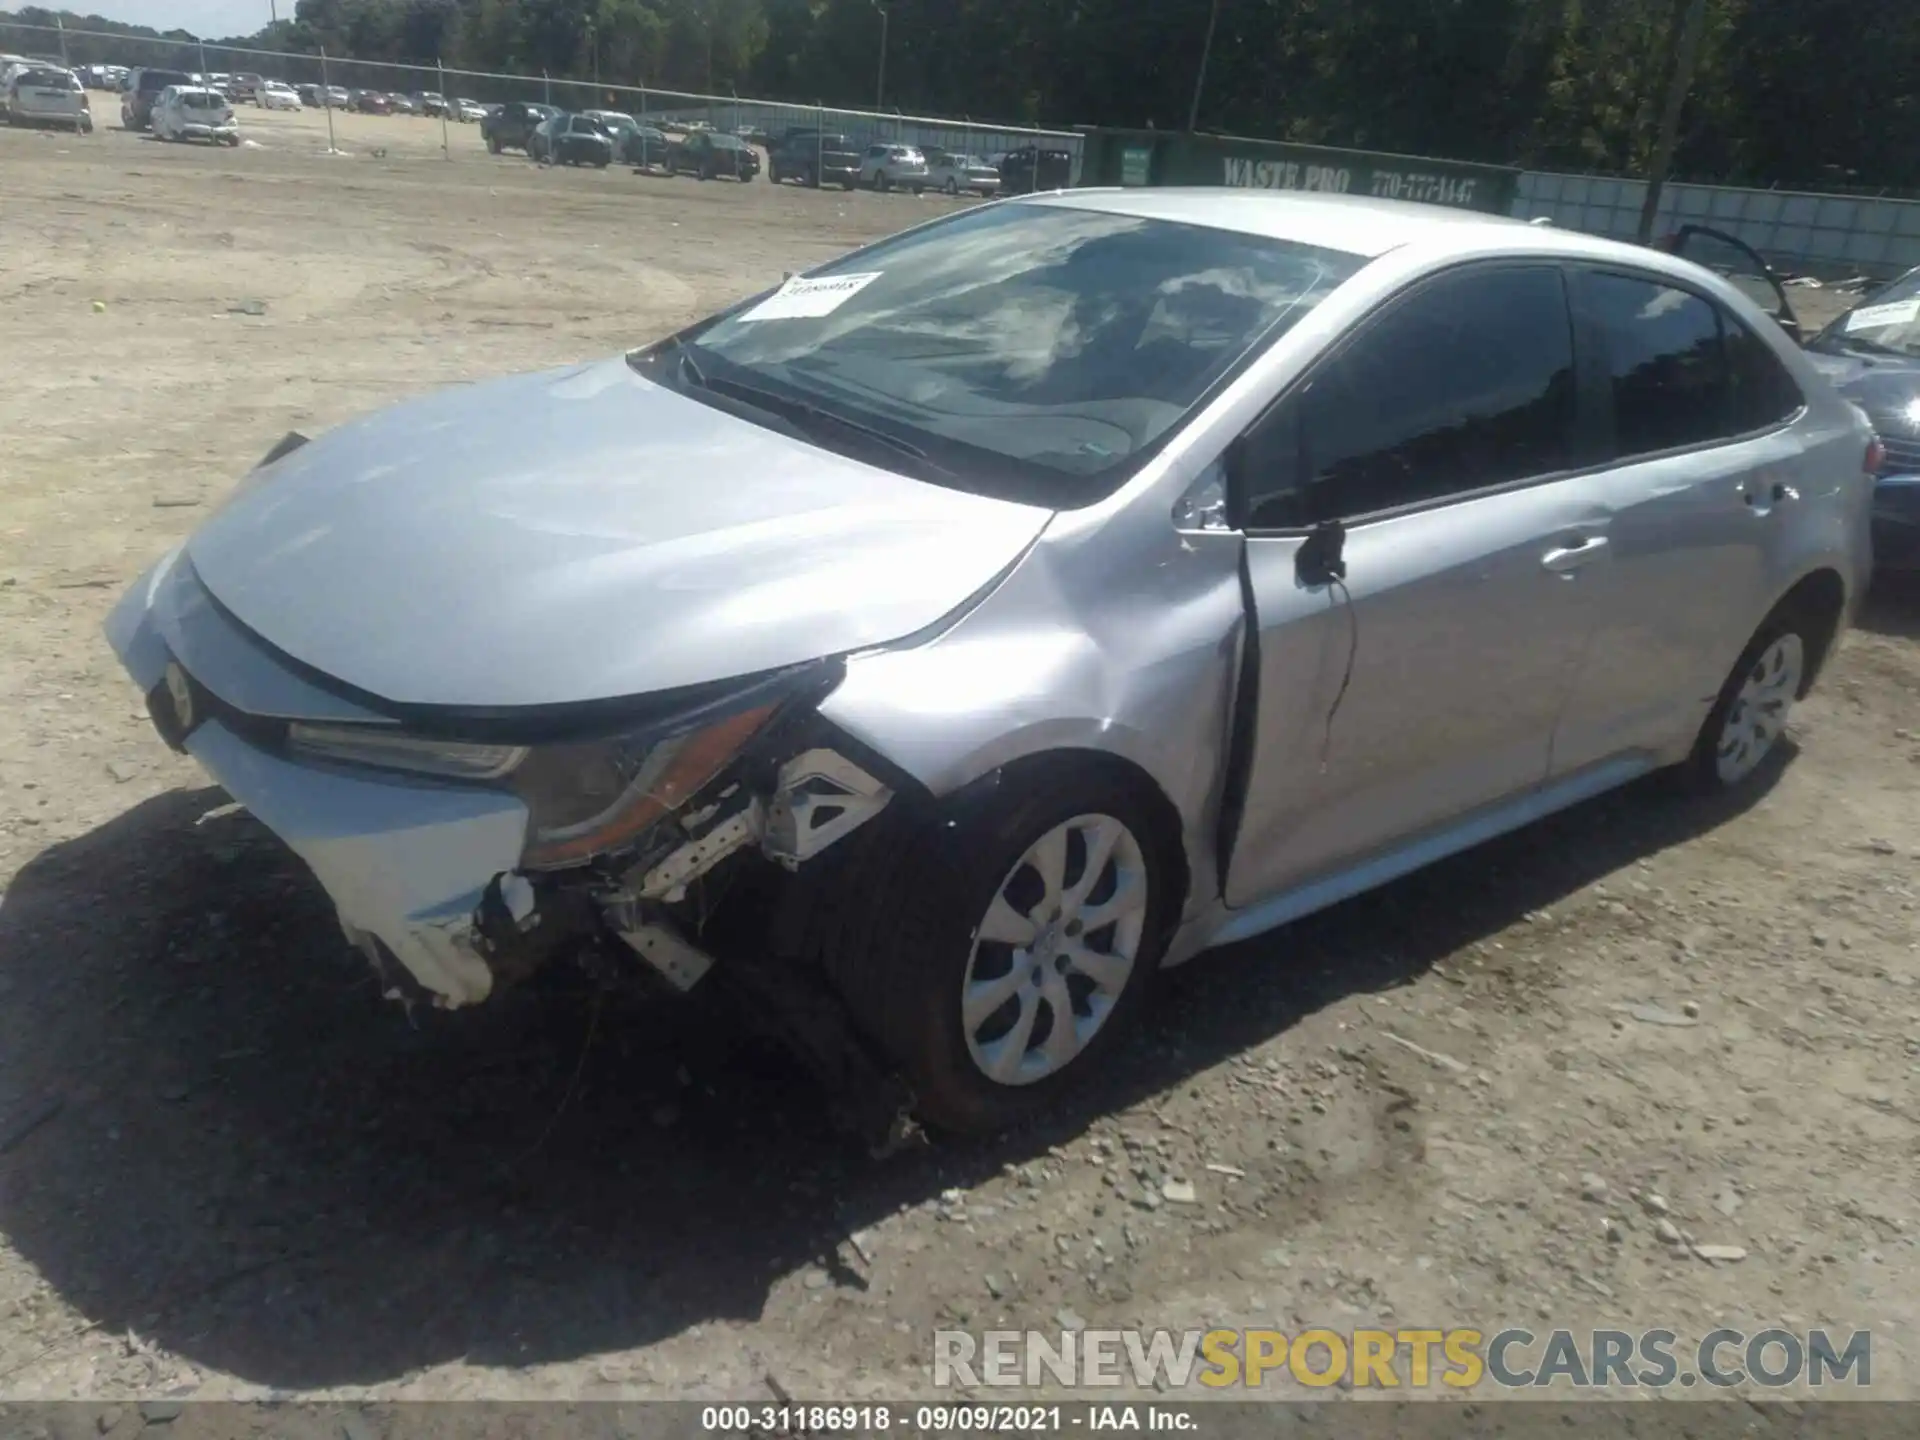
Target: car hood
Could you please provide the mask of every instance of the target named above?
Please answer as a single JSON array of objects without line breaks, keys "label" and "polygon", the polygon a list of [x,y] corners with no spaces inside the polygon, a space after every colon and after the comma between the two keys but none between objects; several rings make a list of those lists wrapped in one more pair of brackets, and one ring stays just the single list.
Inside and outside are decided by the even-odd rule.
[{"label": "car hood", "polygon": [[954,491],[862,463],[724,413],[645,380],[620,358],[440,392],[341,426],[248,477],[187,545],[201,582],[241,624],[298,662],[395,704],[495,707],[560,704],[630,696],[746,675],[892,641],[933,624],[961,605],[1015,561],[1044,528],[1051,511]]},{"label": "car hood", "polygon": [[1835,385],[1842,395],[1865,411],[1883,435],[1920,438],[1920,359],[1890,356],[1842,354],[1810,349],[1805,353],[1810,362]]}]

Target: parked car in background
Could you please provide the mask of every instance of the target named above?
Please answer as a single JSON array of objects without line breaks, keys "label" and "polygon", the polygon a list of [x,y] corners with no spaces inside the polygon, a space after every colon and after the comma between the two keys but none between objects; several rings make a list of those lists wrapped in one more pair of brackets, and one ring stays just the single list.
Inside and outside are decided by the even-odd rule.
[{"label": "parked car in background", "polygon": [[320,86],[321,103],[325,107],[340,109],[351,108],[351,93],[344,87],[336,85]]},{"label": "parked car in background", "polygon": [[90,133],[93,127],[90,103],[82,82],[72,71],[40,66],[14,67],[0,96],[7,123],[14,126],[30,125],[70,128],[77,134]]},{"label": "parked car in background", "polygon": [[240,138],[232,104],[223,93],[209,86],[169,86],[154,103],[151,128],[159,139],[174,141],[203,140],[237,146]]},{"label": "parked car in background", "polygon": [[152,67],[140,67],[131,71],[121,97],[121,124],[123,128],[136,131],[150,129],[153,106],[162,92],[171,86],[192,84],[187,73]]},{"label": "parked car in background", "polygon": [[579,113],[598,122],[614,143],[614,159],[619,160],[628,135],[639,127],[633,116],[625,112],[602,109],[588,109]]},{"label": "parked car in background", "polygon": [[495,108],[480,122],[482,137],[491,153],[498,154],[505,149],[527,149],[532,135],[536,128],[562,113],[552,106],[511,100]]},{"label": "parked car in background", "polygon": [[262,76],[248,72],[240,72],[227,77],[226,91],[234,102],[257,103],[260,88],[265,82]]},{"label": "parked car in background", "polygon": [[296,86],[296,93],[302,104],[309,107],[320,107],[323,103],[321,87],[315,84],[308,83]]},{"label": "parked car in background", "polygon": [[461,98],[454,102],[450,112],[457,121],[464,123],[476,123],[483,119],[487,112],[486,107],[479,102],[469,98]]},{"label": "parked car in background", "polygon": [[599,122],[586,115],[562,113],[551,118],[535,128],[527,143],[526,152],[530,158],[542,164],[565,165],[591,165],[597,168],[607,168],[613,157],[613,139]]},{"label": "parked car in background", "polygon": [[868,146],[861,162],[860,183],[883,192],[895,188],[908,188],[917,194],[927,189],[928,175],[925,157],[917,147],[902,144],[881,142]]},{"label": "parked car in background", "polygon": [[736,136],[711,130],[692,131],[681,143],[671,147],[665,162],[670,174],[692,174],[703,181],[725,176],[744,182],[751,181],[760,171],[760,159],[757,151]]},{"label": "parked car in background", "polygon": [[368,90],[350,91],[350,108],[361,113],[384,115],[393,113],[392,98],[383,92]]},{"label": "parked car in background", "polygon": [[768,163],[769,178],[774,183],[792,180],[809,187],[838,183],[850,191],[860,179],[861,147],[843,134],[796,127],[789,131],[771,151]]},{"label": "parked car in background", "polygon": [[422,987],[447,1009],[479,1004],[564,955],[613,953],[679,991],[735,966],[749,995],[775,965],[812,1034],[837,1013],[903,1076],[923,1118],[959,1130],[993,1130],[1055,1103],[1155,1003],[1154,975],[1211,947],[1249,939],[1654,772],[1725,802],[1765,793],[1794,705],[1814,687],[1866,588],[1873,430],[1739,288],[1682,259],[1596,237],[1407,202],[1207,189],[1079,191],[966,209],[871,245],[629,354],[424,396],[272,453],[201,527],[127,589],[106,629],[166,745],[189,754],[308,863],[388,995]]},{"label": "parked car in background", "polygon": [[387,98],[393,114],[419,114],[419,108],[411,97],[397,93],[389,93]]},{"label": "parked car in background", "polygon": [[435,117],[449,114],[449,104],[445,96],[438,92],[421,92],[412,97],[415,109],[422,115]]},{"label": "parked car in background", "polygon": [[291,86],[281,81],[265,81],[256,90],[256,102],[262,109],[273,110],[298,111],[302,109],[301,95]]},{"label": "parked car in background", "polygon": [[1062,149],[1033,146],[1027,146],[1008,153],[1000,163],[1000,193],[1013,195],[1068,188],[1072,182],[1072,153]]},{"label": "parked car in background", "polygon": [[676,142],[662,131],[650,125],[636,124],[634,129],[619,138],[616,159],[621,163],[640,168],[663,168],[667,166],[671,152],[676,146]]},{"label": "parked car in background", "polygon": [[950,195],[973,193],[988,195],[996,194],[1001,186],[998,170],[979,157],[937,149],[929,149],[925,152],[928,186]]}]

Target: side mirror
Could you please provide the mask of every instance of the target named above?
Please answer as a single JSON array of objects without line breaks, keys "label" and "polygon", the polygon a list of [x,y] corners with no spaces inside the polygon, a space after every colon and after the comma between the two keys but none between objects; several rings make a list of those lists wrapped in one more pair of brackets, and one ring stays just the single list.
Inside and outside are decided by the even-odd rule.
[{"label": "side mirror", "polygon": [[1296,555],[1296,577],[1302,585],[1312,587],[1344,580],[1347,572],[1344,556],[1345,526],[1338,520],[1327,520],[1316,524],[1308,533]]}]

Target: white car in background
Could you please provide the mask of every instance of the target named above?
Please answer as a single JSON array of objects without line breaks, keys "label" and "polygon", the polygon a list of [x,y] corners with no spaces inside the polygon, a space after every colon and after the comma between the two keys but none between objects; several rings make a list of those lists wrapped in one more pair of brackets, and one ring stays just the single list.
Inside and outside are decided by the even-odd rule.
[{"label": "white car in background", "polygon": [[916,194],[921,193],[929,184],[926,158],[918,148],[902,144],[875,143],[869,146],[861,161],[860,183],[883,192],[897,186],[909,188]]},{"label": "white car in background", "polygon": [[158,139],[176,141],[205,140],[238,147],[240,136],[231,103],[221,91],[202,86],[171,86],[162,92],[153,105],[152,129]]},{"label": "white car in background", "polygon": [[931,149],[926,152],[927,185],[951,195],[971,192],[988,195],[996,194],[1001,186],[998,169],[978,156]]},{"label": "white car in background", "polygon": [[465,97],[454,102],[452,114],[455,119],[464,123],[476,123],[486,115],[486,107],[479,102]]},{"label": "white car in background", "polygon": [[299,96],[292,86],[280,81],[266,81],[256,90],[256,100],[261,109],[274,110],[300,111],[303,107]]},{"label": "white car in background", "polygon": [[77,134],[91,132],[93,127],[89,101],[79,77],[69,70],[38,65],[11,66],[0,92],[0,103],[4,105],[8,125],[50,125],[70,128]]}]

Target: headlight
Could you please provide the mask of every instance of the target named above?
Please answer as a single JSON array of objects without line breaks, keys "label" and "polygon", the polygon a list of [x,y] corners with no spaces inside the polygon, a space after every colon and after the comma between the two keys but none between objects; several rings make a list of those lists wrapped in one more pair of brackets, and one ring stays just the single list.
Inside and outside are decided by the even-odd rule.
[{"label": "headlight", "polygon": [[522,865],[534,869],[555,869],[581,864],[626,842],[681,807],[707,784],[782,707],[787,687],[756,687],[733,701],[734,709],[696,712],[680,723],[655,721],[635,730],[586,740],[533,745],[486,744],[437,739],[378,726],[293,723],[288,727],[288,749],[320,759],[461,781],[501,781],[527,804],[530,818]]},{"label": "headlight", "polygon": [[528,753],[525,747],[469,744],[438,740],[370,726],[319,725],[295,722],[288,726],[288,748],[323,759],[465,780],[496,779],[513,771]]},{"label": "headlight", "polygon": [[718,773],[777,710],[777,704],[765,704],[663,739],[656,728],[646,738],[623,736],[607,740],[540,747],[529,752],[512,777],[511,786],[527,804],[532,818],[522,864],[535,869],[561,868],[585,862],[635,836],[680,807]]}]

